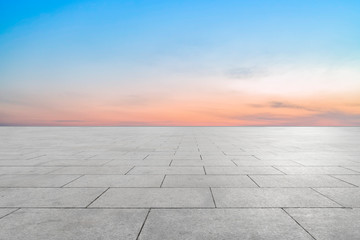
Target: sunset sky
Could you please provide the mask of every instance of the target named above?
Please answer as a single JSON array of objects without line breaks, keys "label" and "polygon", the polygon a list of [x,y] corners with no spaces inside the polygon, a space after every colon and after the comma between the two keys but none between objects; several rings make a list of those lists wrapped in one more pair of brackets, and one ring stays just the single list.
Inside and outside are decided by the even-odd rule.
[{"label": "sunset sky", "polygon": [[72,1],[68,0],[50,1],[10,1],[0,0],[0,125],[75,126],[266,126],[360,126],[360,0],[303,0],[299,1],[279,0],[164,0]]}]

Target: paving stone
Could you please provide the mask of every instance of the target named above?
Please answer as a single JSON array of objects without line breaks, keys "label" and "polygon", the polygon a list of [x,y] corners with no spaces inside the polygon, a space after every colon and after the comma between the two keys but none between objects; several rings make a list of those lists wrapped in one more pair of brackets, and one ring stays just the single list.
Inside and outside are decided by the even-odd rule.
[{"label": "paving stone", "polygon": [[41,166],[101,166],[112,160],[93,160],[89,159],[87,160],[58,160],[48,161],[45,163],[41,164]]},{"label": "paving stone", "polygon": [[174,160],[173,162],[172,160],[171,166],[236,166],[232,161],[228,160],[217,161],[211,160]]},{"label": "paving stone", "polygon": [[0,175],[3,174],[47,174],[59,168],[56,167],[0,167]]},{"label": "paving stone", "polygon": [[0,239],[13,240],[62,240],[66,239],[89,240],[97,240],[101,239],[106,240],[118,239],[125,240],[135,240],[146,216],[148,210],[100,209],[22,209],[0,220]]},{"label": "paving stone", "polygon": [[0,175],[0,187],[60,187],[68,183],[81,176],[82,175],[46,175],[40,174],[42,175],[34,174],[24,174],[22,175]]},{"label": "paving stone", "polygon": [[171,160],[147,160],[149,161],[141,160],[113,160],[104,165],[105,166],[169,166],[171,162]]},{"label": "paving stone", "polygon": [[353,186],[330,176],[322,175],[251,175],[250,177],[261,187],[353,187]]},{"label": "paving stone", "polygon": [[200,174],[204,175],[205,174],[204,169],[203,167],[134,167],[128,174],[132,175],[133,174],[153,175],[154,174],[158,175],[181,174]]},{"label": "paving stone", "polygon": [[133,168],[133,166],[110,166],[104,167],[106,166],[94,167],[89,167],[83,166],[85,167],[63,167],[59,168],[58,167],[56,171],[51,172],[51,174],[70,174],[91,175],[95,175],[102,174],[100,175],[113,174],[124,174],[128,172],[129,170]]},{"label": "paving stone", "polygon": [[342,167],[333,166],[331,167],[326,166],[324,167],[290,167],[278,166],[277,169],[287,174],[306,174],[304,175],[311,174],[356,174],[356,172]]},{"label": "paving stone", "polygon": [[217,207],[341,207],[341,206],[332,201],[311,189],[305,188],[254,188],[256,189],[248,188],[212,188],[212,190],[215,201]]},{"label": "paving stone", "polygon": [[106,188],[50,188],[0,188],[0,207],[85,207],[93,201],[97,197],[104,192]]},{"label": "paving stone", "polygon": [[203,187],[201,188],[208,187],[258,187],[250,178],[246,176],[228,175],[167,175],[162,186],[163,187],[179,187],[183,188],[194,187]]},{"label": "paving stone", "polygon": [[236,167],[221,167],[205,166],[206,175],[207,174],[223,174],[221,175],[230,174],[238,174],[242,175],[251,174],[283,174],[283,173],[276,169],[272,167],[264,166],[266,167],[254,167],[250,166]]},{"label": "paving stone", "polygon": [[214,205],[210,190],[207,188],[131,188],[113,188],[110,189],[94,202],[90,207],[111,207],[134,208],[177,208],[182,207],[195,208],[214,207]]},{"label": "paving stone", "polygon": [[238,166],[301,166],[301,165],[297,163],[292,161],[282,160],[269,160],[265,161],[259,160],[233,160],[234,163]]},{"label": "paving stone", "polygon": [[313,239],[281,209],[187,209],[152,209],[149,215],[142,231],[139,239],[146,240],[171,239],[173,240],[182,239],[196,239],[213,240],[224,239],[228,240],[249,239],[299,240],[308,239]]},{"label": "paving stone", "polygon": [[308,231],[315,239],[320,240],[337,240],[341,239],[348,240],[352,240],[359,239],[360,233],[360,209],[329,209],[326,208],[322,209],[286,209],[286,211]]},{"label": "paving stone", "polygon": [[321,193],[331,199],[335,201],[345,207],[352,207],[356,208],[356,207],[360,208],[360,188],[316,188],[315,190]]},{"label": "paving stone", "polygon": [[149,176],[141,175],[86,175],[77,179],[66,186],[67,187],[160,187],[164,177],[163,175],[153,175]]}]

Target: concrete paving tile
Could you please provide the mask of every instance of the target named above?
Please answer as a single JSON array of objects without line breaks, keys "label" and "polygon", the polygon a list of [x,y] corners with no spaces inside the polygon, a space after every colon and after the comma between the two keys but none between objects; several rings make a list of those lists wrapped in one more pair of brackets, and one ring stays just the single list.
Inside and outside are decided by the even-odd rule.
[{"label": "concrete paving tile", "polygon": [[47,162],[50,160],[29,159],[31,160],[0,160],[0,166],[36,166]]},{"label": "concrete paving tile", "polygon": [[50,173],[53,174],[75,174],[86,175],[90,175],[95,174],[93,175],[104,174],[124,174],[128,172],[133,166],[106,166],[90,167],[85,166],[81,167],[63,167],[57,168],[57,170]]},{"label": "concrete paving tile", "polygon": [[169,166],[171,161],[172,160],[147,160],[149,161],[143,160],[113,160],[104,165],[105,166]]},{"label": "concrete paving tile", "polygon": [[238,166],[301,166],[301,165],[295,162],[286,160],[268,160],[264,161],[260,160],[233,160],[234,163]]},{"label": "concrete paving tile", "polygon": [[355,185],[359,187],[360,187],[360,174],[356,174],[358,175],[335,175],[333,176],[344,181]]},{"label": "concrete paving tile", "polygon": [[171,239],[173,240],[182,239],[197,239],[216,240],[221,239],[232,240],[261,239],[294,240],[313,239],[283,211],[279,209],[190,209],[152,209],[149,215],[142,231],[139,239],[146,240]]},{"label": "concrete paving tile", "polygon": [[101,166],[112,160],[93,160],[89,159],[87,160],[58,160],[48,161],[45,163],[41,164],[41,166]]},{"label": "concrete paving tile", "polygon": [[286,209],[286,211],[308,231],[315,239],[320,240],[338,240],[342,239],[347,240],[352,240],[359,239],[360,235],[360,209],[328,209]]},{"label": "concrete paving tile", "polygon": [[0,174],[46,174],[58,169],[58,167],[0,167]]},{"label": "concrete paving tile", "polygon": [[181,188],[196,187],[202,188],[207,187],[258,187],[248,176],[234,175],[167,175],[162,186],[163,187],[177,187]]},{"label": "concrete paving tile", "polygon": [[331,199],[335,201],[345,207],[347,207],[360,208],[360,188],[316,188],[315,190],[321,193]]},{"label": "concrete paving tile", "polygon": [[21,240],[25,239],[30,240],[62,240],[66,239],[87,240],[111,240],[115,239],[128,240],[135,240],[140,229],[147,214],[147,210],[95,209],[22,209],[0,220],[0,239],[13,240]]},{"label": "concrete paving tile", "polygon": [[60,187],[66,184],[79,177],[81,175],[48,175],[28,174],[24,174],[22,175],[0,175],[0,187]]},{"label": "concrete paving tile", "polygon": [[90,207],[103,207],[108,208],[108,207],[131,208],[180,208],[178,207],[189,208],[214,207],[214,205],[210,190],[207,188],[130,188],[111,188],[93,203]]},{"label": "concrete paving tile", "polygon": [[284,174],[278,170],[274,168],[269,166],[261,167],[244,166],[242,167],[221,167],[205,166],[206,175],[207,174],[224,174],[222,175],[231,174],[258,174]]},{"label": "concrete paving tile", "polygon": [[93,201],[97,197],[103,192],[104,192],[106,188],[39,188],[0,188],[0,207],[85,207]]},{"label": "concrete paving tile", "polygon": [[287,174],[335,174],[356,174],[356,172],[342,167],[334,166],[328,166],[320,167],[322,166],[316,167],[292,167],[282,166],[278,166],[277,169]]},{"label": "concrete paving tile", "polygon": [[293,160],[296,162],[302,165],[307,166],[349,166],[360,165],[360,163],[354,162],[355,161],[343,160],[338,160],[334,159],[332,160],[326,159],[322,160],[310,159],[304,159],[302,160]]},{"label": "concrete paving tile", "polygon": [[212,190],[215,201],[217,207],[341,207],[341,206],[332,201],[311,189],[305,188],[254,188],[256,189],[248,188],[212,188]]},{"label": "concrete paving tile", "polygon": [[66,186],[67,187],[160,187],[162,180],[163,182],[164,175],[152,175],[148,176],[142,175],[86,175],[77,179]]},{"label": "concrete paving tile", "polygon": [[205,173],[203,167],[135,167],[127,174],[133,175],[138,174],[149,175],[153,175],[153,174],[157,175],[161,175],[180,174],[200,174],[204,175]]},{"label": "concrete paving tile", "polygon": [[232,161],[228,160],[222,160],[218,161],[212,160],[173,160],[171,164],[171,166],[236,166]]},{"label": "concrete paving tile", "polygon": [[251,175],[250,177],[261,187],[353,187],[353,186],[330,176],[324,175]]}]

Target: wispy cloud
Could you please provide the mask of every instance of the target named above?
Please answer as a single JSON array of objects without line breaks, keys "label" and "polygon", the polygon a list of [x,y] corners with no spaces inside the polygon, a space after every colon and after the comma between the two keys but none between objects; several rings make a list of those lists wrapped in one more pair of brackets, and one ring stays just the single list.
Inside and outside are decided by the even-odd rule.
[{"label": "wispy cloud", "polygon": [[266,75],[266,71],[264,69],[256,67],[241,67],[237,68],[233,68],[226,71],[225,70],[225,74],[228,78],[232,79],[245,80],[253,79],[253,78]]}]

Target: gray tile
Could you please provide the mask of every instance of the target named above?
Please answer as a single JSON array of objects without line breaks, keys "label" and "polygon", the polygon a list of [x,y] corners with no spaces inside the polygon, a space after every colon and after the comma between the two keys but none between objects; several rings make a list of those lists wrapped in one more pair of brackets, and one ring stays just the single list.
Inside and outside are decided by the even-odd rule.
[{"label": "gray tile", "polygon": [[105,190],[105,188],[102,189],[98,188],[70,188],[25,188],[0,188],[0,207],[85,207],[89,204]]},{"label": "gray tile", "polygon": [[254,167],[250,166],[236,167],[217,167],[205,166],[206,174],[237,174],[241,175],[254,174],[284,174],[272,167],[267,166],[263,167]]},{"label": "gray tile", "polygon": [[290,167],[278,166],[277,169],[287,174],[355,174],[357,173],[348,169],[336,166],[332,166],[316,167]]},{"label": "gray tile", "polygon": [[162,208],[195,207],[201,208],[202,207],[214,207],[214,205],[210,190],[207,188],[205,189],[199,188],[138,188],[114,188],[109,190],[93,203],[90,207],[102,207],[145,208]]},{"label": "gray tile", "polygon": [[44,175],[28,174],[24,174],[22,175],[0,175],[0,187],[60,187],[66,184],[79,177],[81,175]]},{"label": "gray tile", "polygon": [[323,159],[325,160],[311,159],[304,159],[302,160],[293,160],[296,162],[302,164],[300,165],[309,166],[347,166],[360,165],[360,163],[357,163],[353,161],[345,160]]},{"label": "gray tile", "polygon": [[191,209],[176,209],[171,210],[165,209],[155,209],[150,212],[139,239],[146,240],[170,239],[174,240],[181,239],[200,239],[213,240],[224,239],[228,240],[249,239],[260,239],[295,240],[312,239],[306,232],[289,217],[286,213],[279,209]]},{"label": "gray tile", "polygon": [[341,207],[341,206],[332,201],[311,189],[305,188],[253,188],[212,188],[212,190],[215,201],[217,207]]},{"label": "gray tile", "polygon": [[178,187],[182,188],[195,187],[253,187],[258,187],[248,176],[234,175],[169,175],[165,177],[164,182],[162,186],[165,187]]},{"label": "gray tile", "polygon": [[348,183],[350,183],[359,187],[360,187],[360,174],[356,175],[335,175],[333,176],[344,181]]},{"label": "gray tile", "polygon": [[333,200],[345,207],[359,207],[360,209],[360,188],[316,188],[315,190],[319,192]]},{"label": "gray tile", "polygon": [[55,167],[0,167],[0,174],[46,174],[55,170],[59,168]]},{"label": "gray tile", "polygon": [[152,174],[159,175],[163,175],[168,174],[166,175],[173,174],[200,174],[204,175],[205,173],[203,167],[134,167],[128,174],[135,174],[154,175]]},{"label": "gray tile", "polygon": [[234,163],[238,166],[301,166],[301,165],[295,162],[286,160],[267,160],[263,161],[261,160],[233,160]]},{"label": "gray tile", "polygon": [[66,239],[89,240],[97,240],[101,239],[108,240],[116,239],[127,240],[135,240],[146,216],[148,210],[93,209],[22,209],[0,220],[0,239],[13,240],[21,240],[25,239],[30,240],[62,240]]},{"label": "gray tile", "polygon": [[213,160],[174,160],[173,162],[172,160],[171,166],[236,166],[232,161],[228,160],[217,161]]},{"label": "gray tile", "polygon": [[330,176],[322,175],[251,175],[251,178],[261,187],[353,187],[353,186]]},{"label": "gray tile", "polygon": [[89,175],[96,174],[94,175],[101,174],[124,174],[128,172],[133,166],[110,166],[88,167],[85,166],[81,167],[65,167],[57,168],[59,169],[50,173],[53,174],[72,174]]},{"label": "gray tile", "polygon": [[162,180],[163,182],[164,175],[152,175],[148,176],[144,175],[85,175],[65,186],[68,187],[160,187]]},{"label": "gray tile", "polygon": [[318,240],[337,240],[341,239],[348,240],[354,240],[360,238],[360,209],[286,209],[286,211],[308,231],[313,236]]},{"label": "gray tile", "polygon": [[149,161],[143,160],[114,160],[104,165],[107,166],[169,166],[171,161],[172,160],[147,160]]},{"label": "gray tile", "polygon": [[0,160],[0,166],[36,166],[45,163],[50,160],[33,159],[29,159],[31,160]]},{"label": "gray tile", "polygon": [[41,166],[100,166],[105,164],[111,160],[93,160],[89,159],[87,160],[55,160],[49,161],[49,160],[45,163],[41,164]]}]

